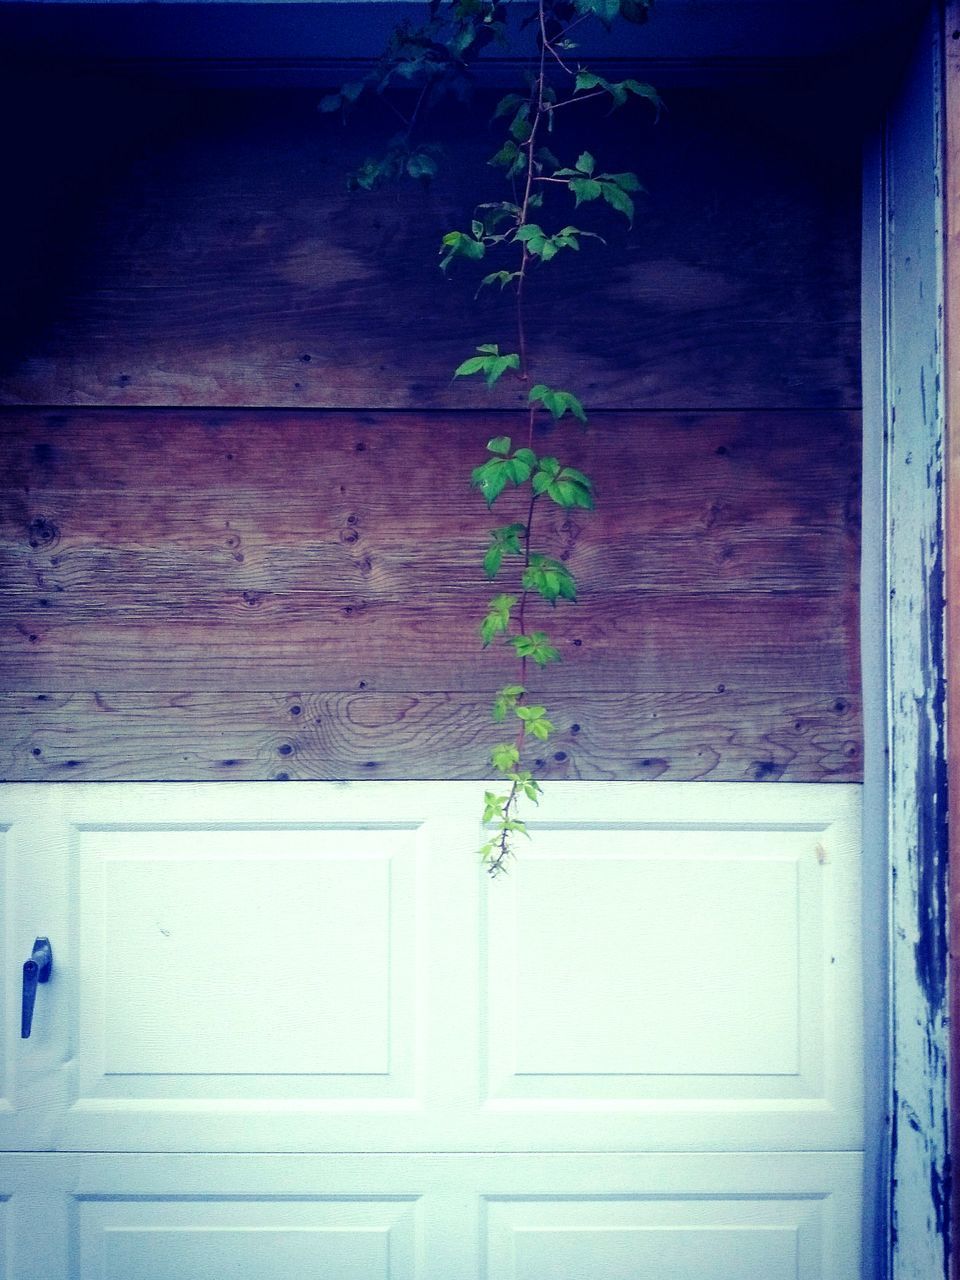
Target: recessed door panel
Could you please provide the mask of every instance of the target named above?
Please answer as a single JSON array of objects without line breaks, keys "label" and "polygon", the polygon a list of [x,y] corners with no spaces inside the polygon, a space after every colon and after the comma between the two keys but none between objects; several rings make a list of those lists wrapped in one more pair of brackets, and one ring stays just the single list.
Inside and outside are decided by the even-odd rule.
[{"label": "recessed door panel", "polygon": [[334,1277],[338,1280],[414,1280],[414,1203],[404,1199],[384,1201],[342,1198],[231,1199],[215,1198],[196,1200],[82,1200],[77,1206],[78,1280],[129,1280],[133,1277],[148,1277],[152,1280],[195,1280],[199,1277],[228,1277],[232,1280],[277,1280],[283,1277]]},{"label": "recessed door panel", "polygon": [[84,1153],[12,1155],[6,1163],[12,1276],[17,1280],[227,1280],[289,1280],[294,1277],[340,1280],[646,1280],[849,1280],[858,1275],[861,1159],[856,1153],[777,1154],[526,1154],[131,1154]]},{"label": "recessed door panel", "polygon": [[812,966],[820,951],[818,903],[812,899],[801,913],[801,874],[806,869],[811,900],[817,893],[815,865],[803,867],[804,841],[779,833],[758,839],[756,833],[613,830],[538,830],[536,847],[519,866],[503,900],[513,890],[509,937],[491,937],[491,952],[517,957],[512,992],[501,982],[490,986],[498,1034],[510,1043],[491,1046],[500,1060],[511,1055],[514,1075],[527,1078],[588,1077],[592,1080],[647,1077],[797,1076],[801,1069],[801,1039],[813,1059],[823,1013],[817,984],[807,983],[810,1006],[801,1018],[800,954]]},{"label": "recessed door panel", "polygon": [[[730,1151],[859,1149],[862,1144],[858,789],[841,787],[553,784],[529,819],[531,836],[506,874],[492,881],[478,864],[482,784],[68,786],[6,790],[16,941],[7,946],[7,1049],[15,1062],[4,1140],[9,1149],[185,1151]],[[35,933],[49,933],[55,954],[53,979],[40,995],[35,1036],[18,1039],[18,975]]]},{"label": "recessed door panel", "polygon": [[212,1077],[229,1093],[232,1079],[255,1076],[335,1078],[338,1093],[349,1094],[354,1077],[379,1078],[379,1092],[395,1093],[400,1082],[410,1085],[415,985],[412,907],[415,833],[387,828],[364,830],[317,828],[273,830],[81,831],[74,851],[81,892],[79,924],[83,962],[80,1023],[84,1091],[134,1097],[141,1078],[178,1077],[177,1095]]}]

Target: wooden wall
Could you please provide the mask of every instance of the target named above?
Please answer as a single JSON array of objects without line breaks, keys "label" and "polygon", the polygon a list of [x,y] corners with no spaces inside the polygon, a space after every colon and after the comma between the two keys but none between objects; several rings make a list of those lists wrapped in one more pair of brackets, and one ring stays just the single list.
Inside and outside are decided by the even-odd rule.
[{"label": "wooden wall", "polygon": [[[464,221],[464,194],[472,185],[493,145],[464,145],[453,120],[450,164],[435,188],[348,194],[342,176],[373,144],[369,121],[350,131],[314,111],[319,92],[241,90],[84,80],[38,96],[33,134],[15,160],[23,199],[6,211],[9,266],[0,391],[0,774],[9,779],[483,777],[490,742],[489,693],[512,674],[504,653],[480,652],[474,630],[489,589],[478,570],[490,518],[464,481],[490,435],[512,430],[516,392],[451,381],[451,369],[482,340],[511,344],[510,310],[493,296],[473,308],[468,274],[436,271],[439,235]],[[545,430],[539,444],[595,476],[600,500],[595,517],[548,515],[550,542],[582,582],[582,599],[549,619],[565,658],[540,683],[560,730],[537,767],[544,775],[591,778],[855,780],[861,776],[857,611],[859,453],[858,146],[853,129],[825,128],[815,100],[744,101],[744,95],[676,91],[656,129],[642,114],[624,116],[609,166],[636,168],[649,189],[632,236],[610,215],[602,228],[610,247],[586,246],[533,290],[536,377],[581,389],[592,413],[589,431]]]}]

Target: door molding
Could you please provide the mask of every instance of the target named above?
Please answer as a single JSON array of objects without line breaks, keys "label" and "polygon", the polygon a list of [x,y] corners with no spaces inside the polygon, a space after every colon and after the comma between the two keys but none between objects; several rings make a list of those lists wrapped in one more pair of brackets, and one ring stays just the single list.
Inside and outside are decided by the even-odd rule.
[{"label": "door molding", "polygon": [[873,1014],[888,1036],[885,1174],[871,1225],[877,1264],[872,1274],[899,1280],[927,1280],[948,1274],[950,1248],[948,1106],[947,779],[945,721],[944,457],[943,48],[940,5],[931,5],[866,157],[864,208],[864,393],[865,401],[864,642],[865,724],[867,739],[865,849],[883,848],[887,893],[888,1007]]}]

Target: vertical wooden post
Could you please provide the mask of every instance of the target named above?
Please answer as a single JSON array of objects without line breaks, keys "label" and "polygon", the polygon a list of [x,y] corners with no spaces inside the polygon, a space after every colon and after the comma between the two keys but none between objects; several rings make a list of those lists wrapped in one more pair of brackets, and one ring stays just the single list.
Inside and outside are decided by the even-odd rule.
[{"label": "vertical wooden post", "polygon": [[957,1246],[960,1241],[960,1182],[956,1165],[960,1144],[960,0],[947,0],[944,10],[944,101],[945,297],[944,352],[946,418],[945,448],[946,498],[945,502],[947,605],[947,742],[949,807],[950,963],[951,1149],[954,1171],[951,1200],[951,1277],[960,1280],[960,1261]]},{"label": "vertical wooden post", "polygon": [[950,1168],[948,1145],[948,989],[947,812],[944,503],[944,195],[943,6],[929,6],[888,111],[883,150],[884,313],[887,641],[888,850],[890,871],[891,1067],[891,1280],[941,1280],[949,1274]]}]

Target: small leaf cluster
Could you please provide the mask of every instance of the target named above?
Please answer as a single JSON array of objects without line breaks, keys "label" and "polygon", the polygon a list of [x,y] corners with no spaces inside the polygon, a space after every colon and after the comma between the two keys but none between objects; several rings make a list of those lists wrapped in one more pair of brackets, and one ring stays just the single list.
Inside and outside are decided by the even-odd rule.
[{"label": "small leaf cluster", "polygon": [[585,151],[579,157],[574,168],[556,168],[553,177],[566,180],[568,188],[575,195],[575,205],[603,198],[613,209],[624,214],[632,227],[635,209],[631,194],[643,190],[637,175],[631,172],[594,174],[595,162],[593,155]]},{"label": "small leaf cluster", "polygon": [[384,95],[388,90],[402,88],[426,91],[433,107],[448,97],[466,99],[470,86],[468,72],[471,65],[489,44],[505,39],[506,10],[501,0],[456,0],[444,6],[438,0],[429,0],[427,21],[417,26],[405,20],[395,28],[374,68],[361,78],[344,84],[340,90],[321,99],[317,109],[326,113],[347,112],[366,94]]},{"label": "small leaf cluster", "polygon": [[432,144],[411,144],[405,134],[399,134],[391,139],[384,154],[379,157],[368,157],[358,168],[348,175],[347,181],[348,189],[372,191],[385,182],[406,176],[420,181],[422,185],[427,185],[437,173],[441,151],[439,146]]},{"label": "small leaf cluster", "polygon": [[612,101],[613,110],[627,103],[632,95],[650,102],[658,113],[662,108],[662,101],[656,89],[649,84],[629,78],[618,82],[613,82],[585,68],[580,68],[576,76],[574,88],[576,93],[596,91],[608,94]]},{"label": "small leaf cluster", "polygon": [[572,0],[571,8],[581,16],[591,15],[596,17],[609,27],[618,16],[633,24],[641,24],[647,21],[654,0]]},{"label": "small leaf cluster", "polygon": [[498,344],[482,344],[476,348],[478,354],[462,362],[454,372],[454,377],[468,376],[479,373],[484,375],[487,387],[492,387],[507,370],[517,370],[519,366],[519,355],[515,353],[501,355]]},{"label": "small leaf cluster", "polygon": [[[575,468],[563,465],[553,456],[538,458],[532,449],[524,447],[513,450],[511,437],[501,436],[488,440],[487,451],[494,455],[471,471],[471,485],[479,490],[490,508],[510,483],[516,488],[531,480],[533,497],[545,494],[563,508],[579,507],[588,510],[594,508],[593,485],[589,477]],[[489,564],[485,558],[484,567],[489,577],[494,577],[499,570],[504,554],[520,554],[520,540],[525,529],[525,525],[514,523],[491,531],[493,546],[488,550]],[[492,558],[492,551],[500,554]]]},{"label": "small leaf cluster", "polygon": [[509,483],[518,487],[531,478],[538,461],[532,449],[522,447],[512,452],[512,440],[505,436],[492,438],[487,445],[487,451],[494,455],[471,472],[471,485],[479,490],[490,508]]}]

